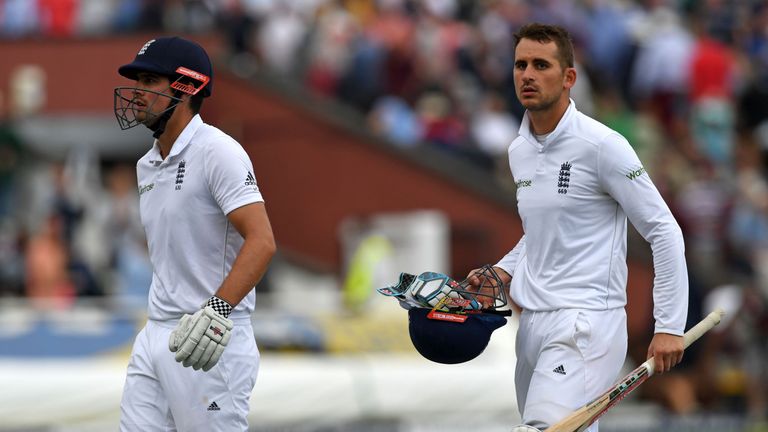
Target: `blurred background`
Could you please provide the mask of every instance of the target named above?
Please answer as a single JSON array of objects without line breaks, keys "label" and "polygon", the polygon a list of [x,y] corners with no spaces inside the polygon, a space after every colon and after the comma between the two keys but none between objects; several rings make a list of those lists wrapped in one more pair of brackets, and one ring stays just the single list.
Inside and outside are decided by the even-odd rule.
[{"label": "blurred background", "polygon": [[[496,333],[480,358],[458,366],[437,365],[419,357],[409,342],[405,312],[373,289],[395,283],[400,272],[438,271],[462,279],[470,269],[499,260],[522,235],[505,150],[517,132],[523,110],[514,97],[512,35],[524,22],[560,23],[574,35],[579,81],[571,94],[579,109],[622,133],[634,147],[685,231],[690,278],[690,326],[718,305],[728,310],[727,320],[691,348],[675,371],[653,378],[603,418],[600,431],[767,431],[768,403],[768,37],[768,2],[753,0],[63,0],[0,0],[0,431],[116,431],[123,380],[133,337],[143,324],[151,270],[137,208],[135,161],[151,147],[151,132],[140,127],[121,132],[113,115],[113,87],[131,84],[116,73],[149,38],[177,33],[202,43],[215,62],[214,93],[203,105],[202,117],[237,139],[250,154],[280,250],[258,291],[254,325],[263,360],[250,412],[253,431],[506,431],[519,420],[513,386],[515,317]],[[630,244],[628,371],[643,360],[652,334],[652,264],[649,246],[633,231]]]}]

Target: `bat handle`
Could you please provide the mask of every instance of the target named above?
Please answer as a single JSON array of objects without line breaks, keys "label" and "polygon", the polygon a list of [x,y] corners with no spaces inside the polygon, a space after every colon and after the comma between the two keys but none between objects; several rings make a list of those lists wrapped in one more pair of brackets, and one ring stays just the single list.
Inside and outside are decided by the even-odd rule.
[{"label": "bat handle", "polygon": [[[684,342],[684,348],[687,349],[690,345],[701,337],[705,333],[710,330],[720,322],[724,314],[723,309],[718,308],[709,314],[700,322],[683,334]],[[654,361],[654,357],[651,357],[641,365],[646,368],[649,377],[653,375],[655,371]]]},{"label": "bat handle", "polygon": [[640,366],[644,367],[647,371],[648,378],[654,374],[655,370],[654,361],[654,357],[652,357],[647,360]]},{"label": "bat handle", "polygon": [[719,324],[724,314],[724,309],[718,308],[712,312],[700,322],[690,329],[684,334],[684,347],[687,349],[690,345],[701,337],[705,333],[710,330],[718,324]]}]

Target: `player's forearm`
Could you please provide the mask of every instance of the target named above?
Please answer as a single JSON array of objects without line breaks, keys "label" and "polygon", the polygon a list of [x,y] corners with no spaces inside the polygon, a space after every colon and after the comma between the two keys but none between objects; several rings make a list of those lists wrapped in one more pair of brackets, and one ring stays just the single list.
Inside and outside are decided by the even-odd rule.
[{"label": "player's forearm", "polygon": [[243,245],[236,259],[230,272],[215,295],[234,307],[248,294],[263,277],[276,250],[274,239],[271,235],[246,237]]},{"label": "player's forearm", "polygon": [[655,276],[653,293],[655,326],[655,333],[667,333],[679,336],[683,334],[687,316],[689,288],[685,257],[683,236],[677,224],[670,221],[660,233],[651,239],[651,248],[653,253],[654,269]]}]

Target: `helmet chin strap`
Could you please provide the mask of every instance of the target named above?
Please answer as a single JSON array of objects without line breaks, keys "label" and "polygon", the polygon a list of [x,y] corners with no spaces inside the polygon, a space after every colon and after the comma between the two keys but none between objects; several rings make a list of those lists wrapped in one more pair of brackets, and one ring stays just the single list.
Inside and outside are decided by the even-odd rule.
[{"label": "helmet chin strap", "polygon": [[150,125],[147,125],[148,128],[153,131],[153,137],[156,139],[160,137],[164,132],[168,121],[172,115],[175,110],[176,104],[175,104],[167,110],[154,122]]},{"label": "helmet chin strap", "polygon": [[164,132],[168,121],[173,114],[177,106],[181,96],[181,92],[175,89],[173,93],[174,98],[171,99],[171,104],[156,121],[151,124],[146,126],[153,131],[153,138],[158,139]]}]

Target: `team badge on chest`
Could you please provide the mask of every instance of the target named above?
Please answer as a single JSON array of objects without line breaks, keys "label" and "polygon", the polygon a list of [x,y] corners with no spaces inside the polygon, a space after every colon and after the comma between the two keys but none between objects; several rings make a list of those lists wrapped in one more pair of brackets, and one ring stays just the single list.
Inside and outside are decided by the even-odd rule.
[{"label": "team badge on chest", "polygon": [[570,162],[565,162],[561,165],[558,177],[558,181],[557,185],[559,194],[567,194],[570,182],[571,170],[570,172],[572,166]]},{"label": "team badge on chest", "polygon": [[175,184],[175,190],[180,190],[183,184],[186,167],[186,162],[183,160],[179,162],[179,164],[177,170]]}]

